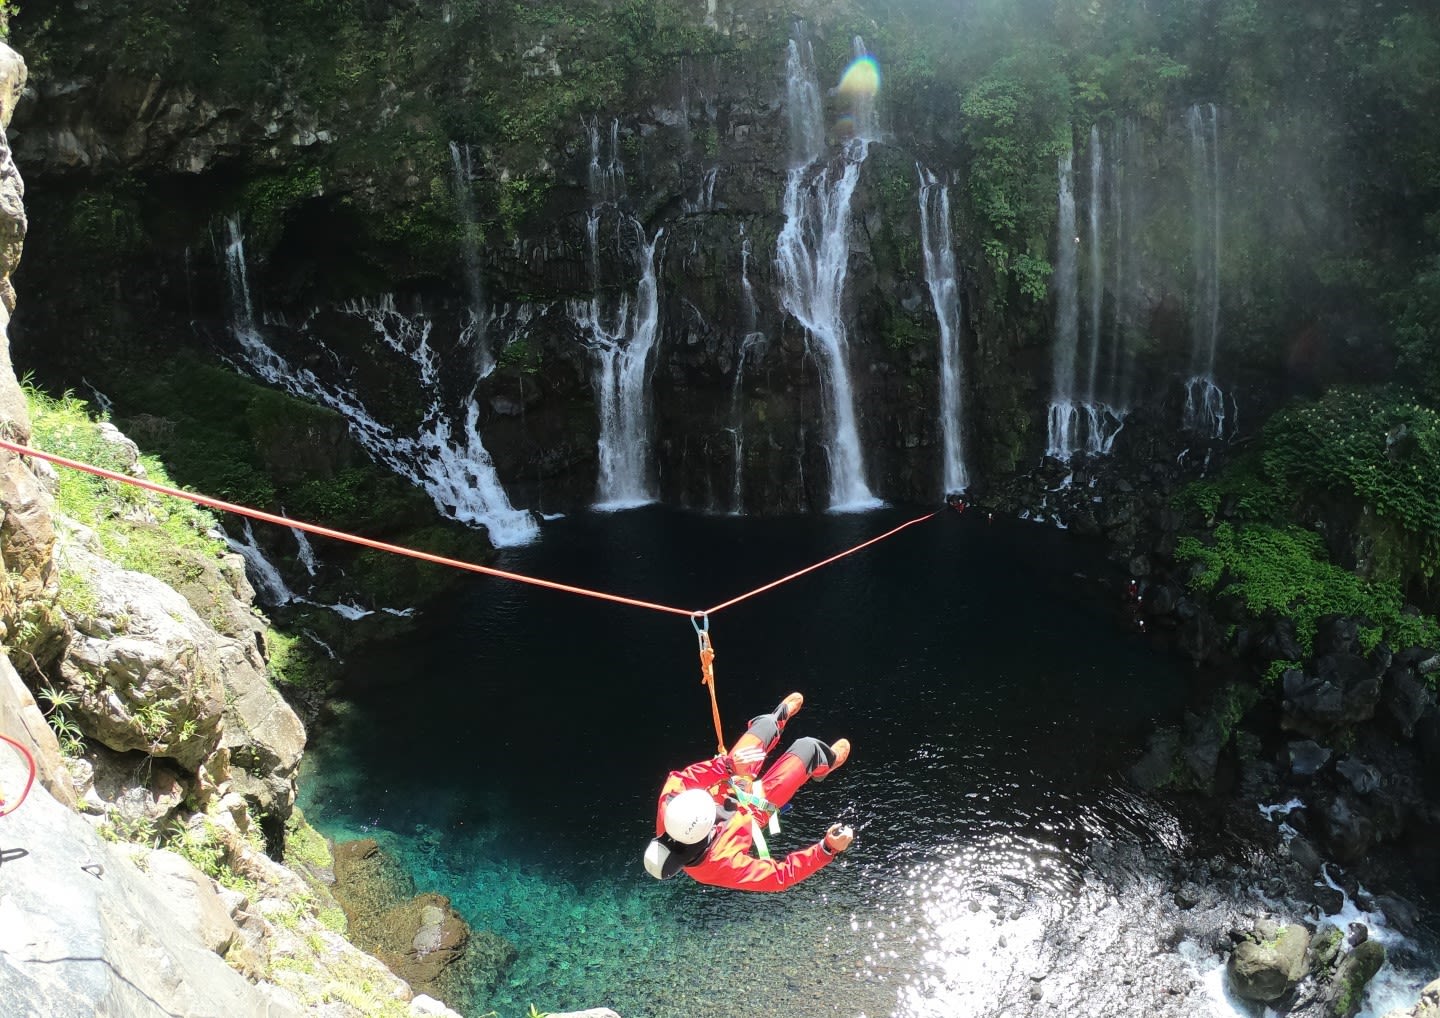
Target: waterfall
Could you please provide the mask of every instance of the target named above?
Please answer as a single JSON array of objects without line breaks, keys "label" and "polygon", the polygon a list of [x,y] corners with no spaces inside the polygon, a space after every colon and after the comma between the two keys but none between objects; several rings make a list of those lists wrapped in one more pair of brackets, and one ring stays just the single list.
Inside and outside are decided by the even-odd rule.
[{"label": "waterfall", "polygon": [[788,115],[792,166],[806,166],[819,157],[825,149],[825,130],[823,104],[811,44],[804,32],[797,32],[801,39],[790,38],[787,50],[786,83],[787,89],[786,99]]},{"label": "waterfall", "polygon": [[719,170],[718,166],[707,170],[702,178],[697,192],[697,196],[694,200],[682,199],[682,209],[686,214],[691,214],[715,211],[715,191]]},{"label": "waterfall", "polygon": [[[658,334],[659,304],[656,252],[664,230],[647,239],[643,224],[619,205],[625,194],[625,170],[620,154],[618,119],[611,119],[607,148],[595,117],[586,122],[590,146],[589,186],[592,202],[586,221],[588,262],[593,290],[590,300],[569,302],[569,314],[594,361],[593,381],[599,426],[596,509],[624,509],[653,502],[657,498],[650,474],[651,447],[650,356]],[[633,296],[626,292],[613,309],[602,304],[601,224],[607,211],[615,217],[617,246],[631,254],[641,269]],[[714,170],[702,188],[700,202],[713,201]]]},{"label": "waterfall", "polygon": [[297,596],[288,586],[277,568],[267,557],[256,541],[249,519],[242,518],[244,540],[240,541],[226,534],[225,539],[228,547],[242,556],[247,568],[247,573],[253,584],[259,597],[269,606],[276,607],[297,600]]},{"label": "waterfall", "polygon": [[608,156],[605,151],[597,118],[592,117],[585,122],[590,147],[589,186],[591,194],[601,201],[613,201],[624,195],[626,187],[625,171],[620,156],[618,136],[618,119],[611,119],[608,135]]},{"label": "waterfall", "polygon": [[848,361],[848,343],[843,314],[843,298],[847,279],[852,198],[869,145],[865,131],[873,126],[873,102],[870,119],[855,118],[855,134],[843,142],[838,157],[827,165],[820,157],[823,152],[823,125],[819,103],[819,86],[809,46],[790,39],[787,60],[787,91],[794,152],[810,154],[806,162],[789,169],[783,203],[785,223],[777,242],[776,262],[779,275],[782,307],[805,329],[808,350],[815,352],[826,397],[831,509],[866,509],[880,504],[866,483]]},{"label": "waterfall", "polygon": [[[650,356],[658,331],[659,304],[655,254],[663,230],[647,241],[642,225],[630,215],[622,215],[620,225],[635,231],[634,250],[643,271],[633,299],[625,294],[613,315],[604,313],[598,292],[588,301],[571,303],[570,312],[584,342],[595,358],[594,384],[599,418],[597,509],[622,509],[653,502],[656,498],[649,475],[651,437],[649,388]],[[598,227],[590,231],[592,243],[598,243]],[[592,251],[592,261],[598,264],[598,251]],[[592,213],[591,223],[598,221],[598,213]]]},{"label": "waterfall", "polygon": [[740,233],[742,238],[741,253],[742,318],[746,334],[756,332],[758,317],[758,306],[748,272],[748,268],[751,249],[750,239],[746,236],[743,222],[740,227]]},{"label": "waterfall", "polygon": [[[310,577],[315,577],[318,570],[318,562],[312,546],[305,532],[296,528],[289,528],[297,543],[297,554],[303,566]],[[284,511],[282,506],[282,516]]]},{"label": "waterfall", "polygon": [[1104,278],[1102,258],[1102,224],[1101,203],[1103,199],[1103,156],[1098,126],[1092,125],[1089,138],[1090,158],[1090,170],[1088,204],[1089,246],[1088,285],[1089,295],[1089,356],[1085,395],[1087,402],[1093,405],[1096,401],[1101,341],[1101,315],[1104,286]]},{"label": "waterfall", "polygon": [[949,189],[931,172],[917,163],[920,180],[919,202],[923,255],[926,279],[939,324],[940,360],[940,421],[943,449],[942,490],[946,494],[964,492],[969,484],[963,449],[962,365],[960,348],[961,314],[957,272],[951,235]]},{"label": "waterfall", "polygon": [[1053,278],[1056,296],[1052,400],[1049,406],[1046,455],[1066,462],[1079,449],[1078,436],[1079,410],[1075,402],[1075,374],[1078,340],[1078,281],[1076,221],[1074,194],[1074,150],[1058,159],[1058,193],[1059,213],[1056,266]]},{"label": "waterfall", "polygon": [[488,375],[495,365],[487,333],[487,320],[481,272],[480,226],[472,189],[473,170],[469,145],[462,146],[452,141],[449,145],[452,163],[452,187],[460,217],[461,245],[464,264],[464,279],[468,301],[468,320],[465,327],[465,340],[474,347],[476,368],[479,378]]},{"label": "waterfall", "polygon": [[511,507],[475,427],[479,411],[472,394],[467,406],[467,420],[459,447],[452,445],[453,425],[442,403],[440,361],[429,342],[432,325],[424,316],[408,316],[397,311],[392,297],[340,305],[338,312],[366,319],[386,347],[411,363],[431,401],[414,436],[404,437],[369,413],[360,395],[341,381],[349,372],[318,335],[307,337],[311,348],[326,356],[316,363],[335,363],[337,380],[323,380],[311,368],[294,365],[271,347],[257,326],[248,286],[242,233],[236,220],[228,220],[224,256],[231,303],[231,332],[239,345],[244,364],[255,376],[302,399],[330,407],[344,418],[354,439],[379,461],[426,491],[445,516],[484,526],[497,548],[527,543],[539,533],[531,514]]},{"label": "waterfall", "polygon": [[[1186,382],[1186,399],[1183,424],[1187,430],[1216,439],[1226,436],[1225,396],[1216,383],[1214,373],[1219,334],[1222,200],[1219,149],[1218,108],[1213,104],[1191,106],[1185,115],[1191,146],[1193,256],[1195,267],[1195,285],[1192,337],[1191,375]],[[1234,419],[1229,424],[1230,434],[1234,433]]]},{"label": "waterfall", "polygon": [[740,515],[743,511],[743,455],[744,419],[742,401],[743,378],[746,356],[751,347],[764,343],[767,338],[763,333],[751,331],[744,336],[739,347],[734,383],[732,387],[731,416],[732,425],[728,430],[732,436],[734,444],[734,466],[732,490],[732,515]]},{"label": "waterfall", "polygon": [[1128,118],[1116,127],[1112,170],[1107,179],[1114,242],[1113,277],[1113,330],[1109,364],[1111,387],[1110,403],[1119,408],[1129,407],[1133,396],[1133,352],[1130,336],[1134,329],[1133,268],[1139,262],[1134,250],[1139,214],[1139,143],[1133,120]]},{"label": "waterfall", "polygon": [[[1056,300],[1054,371],[1054,395],[1048,411],[1046,455],[1066,462],[1077,453],[1095,456],[1110,454],[1127,415],[1131,355],[1123,332],[1127,326],[1122,295],[1128,286],[1129,236],[1122,201],[1135,204],[1133,189],[1121,196],[1118,185],[1124,165],[1112,156],[1109,173],[1099,126],[1091,126],[1088,139],[1089,160],[1086,199],[1086,257],[1081,265],[1075,192],[1074,152],[1060,160],[1058,193],[1059,211],[1058,243],[1054,281]],[[1106,240],[1108,235],[1116,250],[1114,262],[1115,310],[1110,330],[1105,327],[1104,298],[1107,280]],[[1080,289],[1082,273],[1089,307],[1084,331],[1081,327]],[[1123,141],[1129,134],[1116,131],[1121,140],[1114,148],[1124,151],[1133,146]],[[1112,211],[1108,234],[1105,212],[1107,204]],[[1083,350],[1083,384],[1077,377]]]}]

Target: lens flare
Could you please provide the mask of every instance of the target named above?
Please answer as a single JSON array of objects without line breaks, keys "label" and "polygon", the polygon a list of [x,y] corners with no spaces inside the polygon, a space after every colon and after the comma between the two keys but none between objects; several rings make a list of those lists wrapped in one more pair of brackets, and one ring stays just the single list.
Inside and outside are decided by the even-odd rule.
[{"label": "lens flare", "polygon": [[850,98],[873,98],[878,94],[881,78],[879,66],[873,57],[862,56],[855,59],[845,71],[837,88],[838,93]]}]

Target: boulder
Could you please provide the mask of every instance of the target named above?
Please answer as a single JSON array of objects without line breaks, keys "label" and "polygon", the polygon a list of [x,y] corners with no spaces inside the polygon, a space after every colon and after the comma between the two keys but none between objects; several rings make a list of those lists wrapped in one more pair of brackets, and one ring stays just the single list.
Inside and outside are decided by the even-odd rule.
[{"label": "boulder", "polygon": [[64,683],[81,701],[76,715],[86,735],[112,750],[172,758],[185,770],[199,775],[199,788],[206,792],[226,779],[261,814],[283,823],[294,803],[294,777],[306,739],[302,723],[272,684],[253,631],[230,636],[220,634],[198,615],[188,600],[156,578],[118,567],[96,554],[90,533],[68,523],[60,554],[64,564],[94,596],[73,621],[76,630],[60,666]]},{"label": "boulder", "polygon": [[1367,796],[1377,791],[1381,787],[1382,777],[1377,768],[1352,756],[1342,759],[1336,766],[1336,771],[1358,795]]},{"label": "boulder", "polygon": [[1311,933],[1301,924],[1280,925],[1263,919],[1236,946],[1227,964],[1227,973],[1231,988],[1235,994],[1247,1000],[1267,1003],[1277,1000],[1293,989],[1306,972],[1305,960]]},{"label": "boulder", "polygon": [[1382,706],[1384,713],[1394,724],[1400,736],[1407,739],[1413,735],[1416,723],[1436,701],[1434,692],[1425,681],[1417,676],[1413,669],[1393,662],[1386,674],[1382,690]]},{"label": "boulder", "polygon": [[1331,750],[1321,746],[1312,740],[1302,740],[1289,743],[1287,749],[1290,773],[1294,778],[1303,780],[1312,778],[1328,764],[1332,755]]},{"label": "boulder", "polygon": [[1360,1008],[1366,986],[1384,963],[1386,955],[1385,948],[1378,941],[1366,939],[1342,957],[1334,973],[1327,995],[1331,1002],[1328,1012],[1332,1018],[1353,1018]]},{"label": "boulder", "polygon": [[141,750],[153,756],[171,757],[192,772],[219,746],[225,698],[217,634],[203,623],[181,596],[156,578],[119,567],[91,550],[92,536],[78,528],[69,530],[57,551],[63,567],[86,592],[85,603],[70,608],[76,629],[60,668],[63,684],[78,698],[77,720],[87,736],[118,752]]}]

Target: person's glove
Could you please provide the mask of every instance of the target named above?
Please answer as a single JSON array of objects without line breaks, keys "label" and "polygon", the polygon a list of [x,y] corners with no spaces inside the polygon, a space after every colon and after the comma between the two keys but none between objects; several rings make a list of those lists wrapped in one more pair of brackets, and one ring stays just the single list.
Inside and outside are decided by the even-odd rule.
[{"label": "person's glove", "polygon": [[849,827],[837,822],[828,829],[822,842],[823,849],[830,856],[836,855],[848,849],[853,841],[853,830]]}]

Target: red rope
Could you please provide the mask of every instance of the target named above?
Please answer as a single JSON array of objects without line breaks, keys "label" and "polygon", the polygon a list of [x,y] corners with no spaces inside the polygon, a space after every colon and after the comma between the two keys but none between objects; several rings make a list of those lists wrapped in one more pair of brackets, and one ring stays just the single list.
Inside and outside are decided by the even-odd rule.
[{"label": "red rope", "polygon": [[[16,811],[25,800],[29,793],[36,776],[37,767],[34,758],[25,746],[10,737],[0,734],[0,739],[16,748],[26,761],[28,768],[28,774],[24,788],[16,802],[8,808],[0,809],[0,818]],[[5,805],[4,799],[0,796],[0,808]]]},{"label": "red rope", "polygon": [[687,617],[693,615],[691,611],[523,575],[420,551],[371,539],[173,488],[44,452],[0,439],[0,448],[162,494],[179,498],[212,508],[326,537],[436,564],[511,580],[532,585]]},{"label": "red rope", "polygon": [[377,550],[449,567],[611,602],[694,618],[708,616],[850,555],[935,516],[935,511],[916,518],[831,557],[699,612],[533,577],[429,553],[363,537],[166,486],[0,439],[0,448],[161,494],[178,498],[211,508]]},{"label": "red rope", "polygon": [[774,588],[784,583],[834,562],[887,538],[911,526],[928,520],[938,514],[932,512],[923,516],[909,521],[849,549],[748,592],[740,595],[709,609],[703,614],[710,615]]}]

